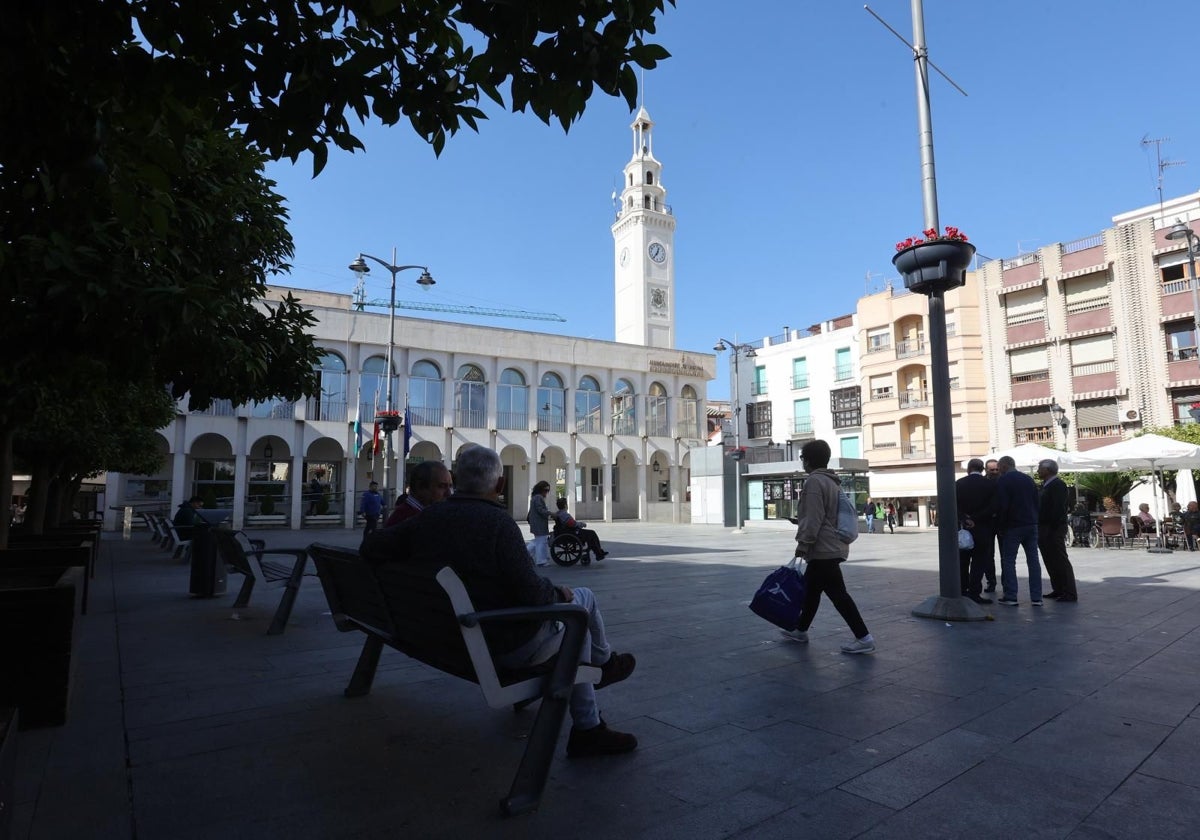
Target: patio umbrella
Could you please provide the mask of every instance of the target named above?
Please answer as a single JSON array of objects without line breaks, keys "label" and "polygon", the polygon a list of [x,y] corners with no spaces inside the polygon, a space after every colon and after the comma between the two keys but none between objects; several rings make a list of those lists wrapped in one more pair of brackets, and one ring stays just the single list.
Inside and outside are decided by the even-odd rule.
[{"label": "patio umbrella", "polygon": [[1176,480],[1176,489],[1175,500],[1186,510],[1188,504],[1193,501],[1197,501],[1197,496],[1195,484],[1192,476],[1192,472],[1190,468],[1181,468],[1178,473]]},{"label": "patio umbrella", "polygon": [[[1116,469],[1144,469],[1152,473],[1165,468],[1185,469],[1200,465],[1200,446],[1152,434],[1143,435],[1091,450],[1087,454],[1089,459],[1100,463],[1111,463]],[[1159,505],[1159,494],[1155,492],[1155,519],[1161,523],[1161,509]]]},{"label": "patio umbrella", "polygon": [[[1061,451],[1034,443],[1025,443],[1009,449],[992,452],[979,456],[982,460],[998,459],[1003,456],[1012,456],[1018,469],[1027,470],[1034,468],[1040,461],[1048,459],[1057,461],[1061,472],[1102,470],[1104,465],[1093,460],[1090,451],[1085,457],[1082,453]],[[962,465],[965,470],[967,465],[965,460]]]}]

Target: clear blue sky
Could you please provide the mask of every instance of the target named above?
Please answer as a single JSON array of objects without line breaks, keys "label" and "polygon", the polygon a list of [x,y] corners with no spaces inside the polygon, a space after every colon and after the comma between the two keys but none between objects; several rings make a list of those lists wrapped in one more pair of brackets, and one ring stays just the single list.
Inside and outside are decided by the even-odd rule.
[{"label": "clear blue sky", "polygon": [[[737,4],[682,0],[661,22],[658,40],[674,55],[645,77],[645,104],[655,122],[655,151],[675,214],[677,346],[708,353],[718,337],[752,340],[852,312],[857,298],[895,274],[890,261],[896,241],[920,233],[922,218],[912,53],[853,0],[759,0]],[[969,93],[965,98],[935,74],[931,94],[941,223],[962,228],[985,256],[999,258],[1096,233],[1111,224],[1112,215],[1158,202],[1155,148],[1140,141],[1164,136],[1163,159],[1189,162],[1164,170],[1164,195],[1169,198],[1200,189],[1200,87],[1194,83],[1200,6],[1178,0],[961,2],[925,0],[929,58]],[[613,339],[612,192],[631,153],[630,114],[622,102],[597,94],[569,135],[526,114],[506,114],[487,101],[489,120],[450,139],[440,159],[405,125],[363,127],[366,153],[332,153],[326,171],[312,181],[310,159],[274,165],[268,170],[288,200],[296,253],[288,285],[350,293],[355,279],[346,267],[359,251],[429,266],[438,283],[428,294],[415,287],[416,272],[401,273],[397,297],[449,304],[554,311],[567,323],[480,318],[476,324]],[[872,8],[911,41],[910,2],[875,0]],[[387,298],[388,274],[377,266],[368,282],[368,297]],[[722,356],[709,396],[728,397],[727,363]]]}]

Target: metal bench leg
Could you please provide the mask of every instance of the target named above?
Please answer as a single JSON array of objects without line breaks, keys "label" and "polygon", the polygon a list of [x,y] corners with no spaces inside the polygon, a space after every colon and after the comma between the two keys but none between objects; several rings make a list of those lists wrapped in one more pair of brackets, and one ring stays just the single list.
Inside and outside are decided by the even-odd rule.
[{"label": "metal bench leg", "polygon": [[234,609],[243,608],[247,606],[257,578],[252,575],[245,575],[244,580],[237,597],[233,605]]},{"label": "metal bench leg", "polygon": [[382,639],[368,634],[349,684],[343,694],[348,697],[364,696],[370,692],[383,646]]},{"label": "metal bench leg", "polygon": [[275,635],[283,633],[292,610],[302,582],[305,566],[307,562],[307,554],[298,557],[289,578],[274,617],[268,631],[268,635]]}]

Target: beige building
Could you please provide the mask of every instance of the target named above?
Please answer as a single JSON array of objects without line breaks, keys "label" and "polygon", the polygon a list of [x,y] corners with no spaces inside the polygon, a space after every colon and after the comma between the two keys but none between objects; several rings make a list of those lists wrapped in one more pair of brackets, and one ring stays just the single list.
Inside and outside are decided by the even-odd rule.
[{"label": "beige building", "polygon": [[[901,524],[929,526],[937,495],[936,486],[928,297],[889,286],[885,291],[859,298],[857,310],[864,456],[870,463],[870,495],[878,501],[896,503]],[[955,463],[991,449],[988,422],[988,392],[981,333],[977,275],[968,272],[966,285],[945,294],[952,421]]]},{"label": "beige building", "polygon": [[988,421],[990,437],[998,449],[1027,441],[1082,451],[1110,443],[1144,427],[1190,422],[1189,406],[1200,399],[1200,368],[1194,324],[1196,292],[1188,278],[1186,241],[1170,241],[1165,236],[1178,219],[1200,230],[1200,192],[1114,217],[1113,227],[1074,242],[1053,244],[1032,253],[984,264],[976,274],[983,308],[983,336],[990,403]]}]

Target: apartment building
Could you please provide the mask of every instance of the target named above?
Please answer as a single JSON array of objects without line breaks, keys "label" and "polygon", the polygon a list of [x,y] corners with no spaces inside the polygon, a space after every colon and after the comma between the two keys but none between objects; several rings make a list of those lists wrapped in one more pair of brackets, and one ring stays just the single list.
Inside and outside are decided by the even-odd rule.
[{"label": "apartment building", "polygon": [[[882,291],[859,299],[857,309],[859,361],[863,395],[862,414],[863,452],[870,465],[870,494],[874,499],[896,503],[901,525],[929,526],[934,519],[937,493],[929,328],[928,297],[889,286]],[[966,285],[945,293],[954,459],[956,463],[991,450],[988,425],[988,394],[981,335],[978,278],[969,271]]]},{"label": "apartment building", "polygon": [[1029,441],[1083,451],[1116,441],[1145,427],[1191,422],[1189,406],[1200,399],[1200,362],[1195,324],[1196,288],[1189,278],[1186,240],[1169,240],[1166,235],[1178,220],[1200,231],[1200,194],[1200,192],[1118,215],[1109,229],[1072,242],[1051,244],[1031,253],[983,264],[978,273],[988,391],[992,396],[988,416],[989,435],[998,448]]}]

